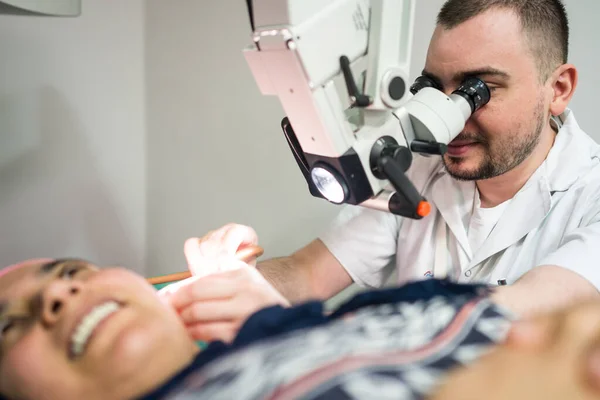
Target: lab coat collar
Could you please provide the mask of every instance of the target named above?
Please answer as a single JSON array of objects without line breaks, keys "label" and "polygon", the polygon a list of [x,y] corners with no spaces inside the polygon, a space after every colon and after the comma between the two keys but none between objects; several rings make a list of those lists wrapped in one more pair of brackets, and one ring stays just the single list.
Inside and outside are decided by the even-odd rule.
[{"label": "lab coat collar", "polygon": [[559,129],[553,146],[546,159],[534,173],[523,187],[513,198],[489,236],[474,256],[469,267],[475,267],[489,257],[517,242],[538,226],[551,210],[552,204],[552,195],[556,192],[567,191],[593,164],[597,163],[598,145],[580,129],[571,111],[567,110],[559,119],[563,124]]},{"label": "lab coat collar", "polygon": [[486,259],[510,246],[521,239],[541,223],[551,209],[551,193],[549,183],[544,174],[544,170],[539,168],[523,188],[513,197],[490,234],[473,256],[469,266],[471,268],[476,266]]},{"label": "lab coat collar", "polygon": [[446,170],[441,161],[440,165],[433,177],[431,187],[431,193],[432,201],[440,213],[443,219],[461,247],[464,252],[471,258],[472,256],[464,220],[465,216],[470,216],[472,209],[476,187],[474,182],[466,181],[459,181],[451,177]]},{"label": "lab coat collar", "polygon": [[581,130],[571,110],[567,109],[557,120],[564,121],[556,136],[554,144],[545,161],[541,166],[544,170],[544,175],[548,182],[550,193],[565,191],[569,189],[580,177],[587,172],[592,165],[598,163],[599,153],[600,146]]},{"label": "lab coat collar", "polygon": [[[472,255],[463,218],[466,212],[471,214],[475,193],[475,182],[457,181],[450,176],[442,165],[437,169],[432,182],[432,200],[462,248],[471,260],[470,267],[475,266],[494,254],[506,248],[519,240],[540,224],[552,207],[552,193],[568,190],[589,167],[592,163],[596,163],[599,155],[599,146],[580,129],[571,111],[567,110],[564,114],[557,118],[559,127],[555,142],[546,159],[534,173],[520,191],[513,197],[496,226],[476,254]],[[454,198],[450,198],[450,193],[455,193]]]}]

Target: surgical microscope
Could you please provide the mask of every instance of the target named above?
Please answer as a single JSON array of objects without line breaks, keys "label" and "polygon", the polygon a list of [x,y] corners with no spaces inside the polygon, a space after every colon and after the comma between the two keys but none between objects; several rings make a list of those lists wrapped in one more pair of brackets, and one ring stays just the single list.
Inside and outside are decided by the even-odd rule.
[{"label": "surgical microscope", "polygon": [[462,131],[467,120],[490,100],[490,91],[484,82],[474,77],[467,79],[448,96],[430,79],[421,75],[412,85],[408,86],[413,37],[416,0],[247,0],[253,43],[243,51],[261,94],[278,96],[286,116],[281,123],[281,128],[312,195],[336,204],[349,204],[372,208],[408,218],[421,219],[429,214],[431,207],[405,174],[413,162],[413,153],[425,156],[443,156],[450,142]]}]

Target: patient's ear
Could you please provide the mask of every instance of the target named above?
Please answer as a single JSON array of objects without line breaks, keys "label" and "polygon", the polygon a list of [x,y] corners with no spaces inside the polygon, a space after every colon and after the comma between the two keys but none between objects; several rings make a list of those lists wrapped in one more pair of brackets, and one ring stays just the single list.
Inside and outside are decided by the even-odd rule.
[{"label": "patient's ear", "polygon": [[549,79],[551,94],[550,111],[553,116],[557,116],[563,113],[568,106],[575,92],[578,80],[578,72],[574,65],[570,64],[564,64],[556,69]]}]

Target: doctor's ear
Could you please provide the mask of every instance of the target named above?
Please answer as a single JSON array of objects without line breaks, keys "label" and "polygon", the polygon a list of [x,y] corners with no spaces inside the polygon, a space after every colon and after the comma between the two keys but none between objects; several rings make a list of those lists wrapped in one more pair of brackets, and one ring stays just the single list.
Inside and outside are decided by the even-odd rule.
[{"label": "doctor's ear", "polygon": [[555,70],[549,79],[550,87],[552,94],[550,105],[550,111],[553,116],[557,116],[563,113],[567,107],[573,96],[577,85],[578,77],[578,72],[574,65],[570,64],[563,64]]}]

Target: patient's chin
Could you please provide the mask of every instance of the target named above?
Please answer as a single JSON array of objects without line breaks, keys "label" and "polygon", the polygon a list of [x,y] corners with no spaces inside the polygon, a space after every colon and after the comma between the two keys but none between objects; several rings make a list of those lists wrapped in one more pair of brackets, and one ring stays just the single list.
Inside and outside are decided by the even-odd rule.
[{"label": "patient's chin", "polygon": [[183,330],[183,337],[177,330],[169,329],[169,321],[154,320],[140,323],[133,323],[125,328],[112,344],[107,353],[107,357],[112,358],[110,374],[104,384],[111,384],[119,387],[119,396],[125,395],[125,398],[136,398],[157,388],[192,362],[195,355],[194,349],[196,349],[194,342],[189,339]]},{"label": "patient's chin", "polygon": [[192,361],[194,344],[178,321],[172,321],[159,315],[145,314],[137,310],[123,310],[124,313],[109,331],[108,329],[86,356],[85,369],[91,376],[98,375],[106,377],[104,384],[119,383],[125,381],[133,383],[142,388],[148,383],[156,382],[156,380],[165,378]]},{"label": "patient's chin", "polygon": [[107,321],[107,325],[91,342],[81,358],[83,363],[95,368],[108,365],[112,366],[115,372],[124,367],[144,362],[145,355],[157,351],[158,344],[164,339],[152,324],[141,318],[137,318],[131,310],[125,309],[114,316],[112,321]]}]

